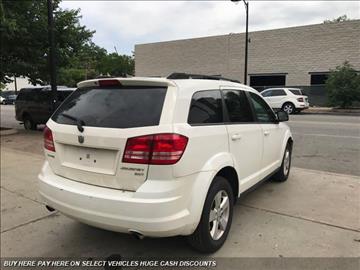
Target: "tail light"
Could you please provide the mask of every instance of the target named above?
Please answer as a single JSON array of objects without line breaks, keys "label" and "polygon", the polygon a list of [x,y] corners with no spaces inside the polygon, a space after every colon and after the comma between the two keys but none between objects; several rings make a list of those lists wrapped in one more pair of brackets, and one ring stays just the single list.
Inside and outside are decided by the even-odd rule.
[{"label": "tail light", "polygon": [[304,102],[304,98],[300,97],[302,98],[297,98],[297,101],[302,102]]},{"label": "tail light", "polygon": [[188,141],[187,137],[177,134],[165,133],[163,134],[159,134],[149,135],[131,138],[128,139],[126,145],[122,161],[128,163],[150,164],[159,165],[169,165],[174,164],[180,160],[185,150]]},{"label": "tail light", "polygon": [[55,151],[55,147],[53,137],[52,131],[46,126],[45,125],[44,132],[44,148],[50,151],[56,152]]}]

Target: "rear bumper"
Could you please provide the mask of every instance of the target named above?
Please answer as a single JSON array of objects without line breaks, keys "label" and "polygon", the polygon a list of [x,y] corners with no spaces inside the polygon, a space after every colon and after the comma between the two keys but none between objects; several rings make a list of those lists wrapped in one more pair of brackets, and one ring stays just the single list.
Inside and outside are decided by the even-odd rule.
[{"label": "rear bumper", "polygon": [[197,181],[202,181],[206,178],[212,177],[212,172],[203,172],[182,178],[177,178],[173,180],[148,180],[135,192],[124,191],[90,185],[74,181],[55,175],[46,161],[39,176],[39,191],[46,204],[72,218],[93,226],[113,231],[127,233],[131,230],[137,231],[146,236],[162,237],[191,234],[196,228],[200,218],[206,193],[197,194],[199,189],[195,188]]},{"label": "rear bumper", "polygon": [[309,107],[309,103],[299,103],[296,105],[296,109],[298,110],[302,110],[310,108]]}]

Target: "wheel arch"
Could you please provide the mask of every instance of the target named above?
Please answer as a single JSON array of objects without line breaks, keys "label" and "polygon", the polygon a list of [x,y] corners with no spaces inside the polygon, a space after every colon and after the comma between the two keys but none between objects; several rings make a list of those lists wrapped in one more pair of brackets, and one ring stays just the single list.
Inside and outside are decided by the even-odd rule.
[{"label": "wheel arch", "polygon": [[220,176],[224,178],[230,183],[233,192],[234,198],[235,203],[237,199],[239,194],[239,180],[237,172],[234,167],[230,166],[223,167],[215,176],[213,180],[213,182],[216,176]]},{"label": "wheel arch", "polygon": [[281,109],[287,104],[290,104],[294,106],[294,109],[296,109],[296,106],[293,101],[289,100],[287,100],[282,104]]},{"label": "wheel arch", "polygon": [[292,149],[294,142],[291,132],[288,130],[285,135],[284,138],[282,145],[281,153],[280,153],[281,155],[279,160],[282,160],[282,158],[284,154],[287,144],[290,143]]}]

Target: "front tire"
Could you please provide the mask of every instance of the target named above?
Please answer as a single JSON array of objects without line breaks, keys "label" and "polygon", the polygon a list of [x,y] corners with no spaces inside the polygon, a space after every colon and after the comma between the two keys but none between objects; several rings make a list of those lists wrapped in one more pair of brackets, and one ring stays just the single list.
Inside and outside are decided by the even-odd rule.
[{"label": "front tire", "polygon": [[273,177],[273,180],[277,182],[285,182],[288,178],[290,171],[291,166],[291,162],[292,146],[290,142],[288,142],[288,143],[285,150],[281,166],[277,172]]},{"label": "front tire", "polygon": [[191,246],[202,253],[212,253],[221,248],[226,239],[231,226],[233,213],[234,197],[232,189],[229,183],[224,177],[216,176],[208,192],[205,202],[201,218],[197,228],[193,234],[188,237],[188,241]]}]

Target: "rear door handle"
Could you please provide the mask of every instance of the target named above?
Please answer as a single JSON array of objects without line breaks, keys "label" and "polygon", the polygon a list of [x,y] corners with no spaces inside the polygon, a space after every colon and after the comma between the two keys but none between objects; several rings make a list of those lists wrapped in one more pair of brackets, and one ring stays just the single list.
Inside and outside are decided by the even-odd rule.
[{"label": "rear door handle", "polygon": [[233,141],[240,140],[241,139],[241,135],[239,134],[235,134],[231,136],[231,138]]},{"label": "rear door handle", "polygon": [[269,131],[265,131],[264,134],[265,136],[269,136],[270,134],[270,132]]}]

